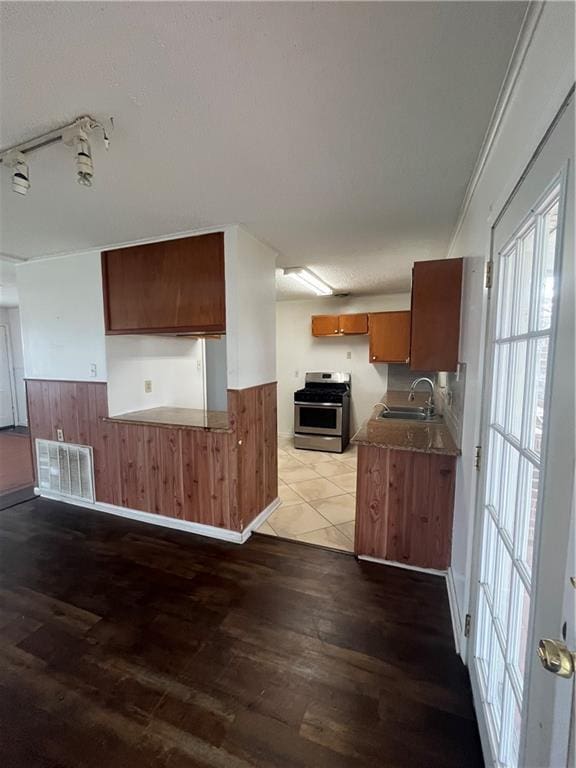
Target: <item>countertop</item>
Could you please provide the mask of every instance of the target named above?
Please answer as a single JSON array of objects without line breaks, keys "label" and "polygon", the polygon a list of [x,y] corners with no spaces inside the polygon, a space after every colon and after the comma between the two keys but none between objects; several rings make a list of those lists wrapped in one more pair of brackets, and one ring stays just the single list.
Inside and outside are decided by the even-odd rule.
[{"label": "countertop", "polygon": [[[432,453],[457,456],[461,453],[444,421],[422,422],[397,419],[388,419],[380,420],[375,417],[383,410],[381,405],[374,407],[371,415],[362,425],[351,440],[353,444],[427,453]],[[381,400],[388,405],[422,405],[427,398],[427,393],[417,393],[414,403],[408,403],[408,392],[390,391],[385,394]]]},{"label": "countertop", "polygon": [[209,431],[226,432],[231,432],[227,412],[171,407],[158,407],[151,409],[136,411],[105,418],[107,421],[148,426],[171,427]]}]

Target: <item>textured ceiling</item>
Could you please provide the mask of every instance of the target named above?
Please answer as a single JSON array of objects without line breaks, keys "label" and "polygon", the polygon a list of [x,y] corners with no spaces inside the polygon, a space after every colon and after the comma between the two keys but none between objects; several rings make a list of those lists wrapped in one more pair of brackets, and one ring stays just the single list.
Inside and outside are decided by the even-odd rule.
[{"label": "textured ceiling", "polygon": [[[337,289],[372,293],[406,289],[413,260],[443,257],[521,23],[524,2],[264,3],[49,2],[0,4],[0,145],[5,147],[87,112],[102,120],[113,114],[116,126],[108,154],[94,141],[95,185],[89,191],[76,184],[71,150],[60,145],[31,156],[32,190],[24,199],[10,192],[9,172],[0,173],[0,251],[32,258],[210,226],[240,223],[280,252],[279,265],[309,265]],[[302,295],[287,290],[288,279],[279,280],[280,297]]]}]

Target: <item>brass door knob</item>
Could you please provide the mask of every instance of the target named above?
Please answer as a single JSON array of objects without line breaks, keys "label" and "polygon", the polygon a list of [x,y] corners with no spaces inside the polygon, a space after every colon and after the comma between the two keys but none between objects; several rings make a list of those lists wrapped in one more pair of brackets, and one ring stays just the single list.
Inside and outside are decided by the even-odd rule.
[{"label": "brass door knob", "polygon": [[538,655],[542,665],[546,670],[564,678],[570,678],[574,673],[575,663],[574,656],[563,642],[559,640],[549,639],[541,639],[538,646]]}]

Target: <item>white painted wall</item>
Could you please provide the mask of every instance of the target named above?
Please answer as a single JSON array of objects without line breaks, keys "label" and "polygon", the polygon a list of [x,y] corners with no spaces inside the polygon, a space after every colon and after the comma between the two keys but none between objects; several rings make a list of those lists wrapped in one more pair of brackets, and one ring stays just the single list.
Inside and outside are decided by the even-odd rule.
[{"label": "white painted wall", "polygon": [[[382,364],[374,365],[369,362],[368,336],[354,336],[327,338],[314,338],[311,333],[311,315],[402,310],[410,309],[410,294],[391,294],[378,296],[352,297],[345,299],[327,298],[302,301],[281,301],[276,304],[277,327],[278,424],[280,434],[293,434],[293,392],[304,385],[304,376],[307,371],[343,371],[352,373],[351,429],[355,430],[370,413],[371,408],[381,397],[387,388],[388,365]],[[347,358],[349,352],[352,358]]]},{"label": "white painted wall", "polygon": [[462,458],[459,462],[457,474],[453,539],[452,564],[460,621],[463,626],[469,598],[473,526],[476,498],[477,473],[474,467],[474,452],[480,433],[480,404],[482,381],[486,294],[483,284],[483,262],[489,257],[490,239],[490,220],[496,216],[522,172],[574,81],[574,6],[570,3],[546,3],[519,73],[510,101],[465,215],[450,248],[450,257],[465,257],[460,359],[467,363],[467,387],[463,426]]},{"label": "white painted wall", "polygon": [[0,308],[0,324],[7,326],[8,332],[12,365],[12,371],[15,390],[16,421],[18,425],[27,425],[27,414],[24,378],[24,366],[20,314],[18,307],[13,308]]},{"label": "white painted wall", "polygon": [[276,252],[256,239],[241,227],[235,226],[227,229],[225,233],[226,275],[227,353],[228,387],[232,389],[243,389],[276,380],[276,301],[275,268]]},{"label": "white painted wall", "polygon": [[[108,398],[109,412],[112,416],[134,411],[164,406],[204,409],[204,381],[203,340],[180,337],[121,335],[106,337],[106,345],[108,380]],[[146,393],[144,387],[145,380],[152,381],[152,392]]]},{"label": "white painted wall", "polygon": [[[51,259],[34,261],[18,265],[16,269],[18,293],[20,306],[25,376],[32,378],[106,381],[106,362],[100,252],[90,252]],[[96,365],[96,376],[91,378],[90,369],[91,364]]]}]

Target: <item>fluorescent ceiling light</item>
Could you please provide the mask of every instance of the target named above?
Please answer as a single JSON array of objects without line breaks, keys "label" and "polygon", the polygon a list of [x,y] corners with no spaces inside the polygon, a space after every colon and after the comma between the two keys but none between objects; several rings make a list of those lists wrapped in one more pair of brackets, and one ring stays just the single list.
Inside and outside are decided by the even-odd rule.
[{"label": "fluorescent ceiling light", "polygon": [[327,296],[333,294],[333,289],[312,272],[306,268],[298,267],[284,269],[284,275],[287,275],[295,279],[307,288],[313,291],[318,295]]}]

